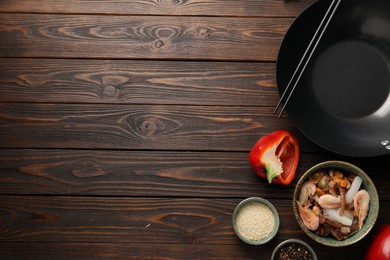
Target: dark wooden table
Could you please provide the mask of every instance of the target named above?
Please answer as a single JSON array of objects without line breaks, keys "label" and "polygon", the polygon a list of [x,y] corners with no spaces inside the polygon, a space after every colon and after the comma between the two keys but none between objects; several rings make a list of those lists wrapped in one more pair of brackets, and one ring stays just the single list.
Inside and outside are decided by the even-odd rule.
[{"label": "dark wooden table", "polygon": [[[355,163],[369,174],[377,186],[380,198],[380,213],[375,229],[381,224],[390,222],[390,164],[388,156],[372,158],[349,158],[330,153],[312,143],[298,131],[286,112],[281,120],[271,114],[278,99],[275,78],[275,63],[279,47],[284,35],[296,16],[314,1],[250,0],[164,0],[114,1],[92,0],[1,0],[0,8],[0,259],[100,259],[120,258],[143,259],[269,259],[274,246],[286,239],[299,237],[313,246],[321,259],[362,259],[365,248],[372,235],[347,248],[328,248],[314,242],[301,231],[293,216],[291,199],[295,184],[304,171],[318,162],[334,159]],[[299,139],[302,151],[297,176],[292,185],[285,187],[270,185],[255,176],[248,162],[248,152],[259,137],[278,129],[290,130]],[[231,226],[232,211],[238,202],[249,196],[260,196],[272,201],[280,212],[281,226],[276,238],[265,246],[247,246],[236,237]]]}]

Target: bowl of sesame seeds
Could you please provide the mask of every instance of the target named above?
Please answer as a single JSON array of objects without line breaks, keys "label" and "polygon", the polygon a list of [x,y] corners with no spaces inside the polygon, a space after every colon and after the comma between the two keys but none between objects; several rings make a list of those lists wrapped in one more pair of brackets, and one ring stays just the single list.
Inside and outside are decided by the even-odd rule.
[{"label": "bowl of sesame seeds", "polygon": [[236,207],[233,213],[233,227],[236,234],[241,240],[250,245],[261,245],[268,242],[274,238],[278,231],[280,222],[278,212],[271,202],[263,198],[257,197],[250,197],[240,202]]}]

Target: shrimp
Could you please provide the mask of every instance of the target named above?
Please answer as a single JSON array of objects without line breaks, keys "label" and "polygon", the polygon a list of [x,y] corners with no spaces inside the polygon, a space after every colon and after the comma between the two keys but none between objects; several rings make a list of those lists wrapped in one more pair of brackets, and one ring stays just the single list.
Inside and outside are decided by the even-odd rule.
[{"label": "shrimp", "polygon": [[300,216],[303,223],[307,228],[313,231],[317,230],[319,227],[319,216],[314,213],[310,208],[306,206],[302,206],[299,202],[297,202]]},{"label": "shrimp", "polygon": [[321,209],[317,206],[316,205],[312,207],[312,209],[313,213],[314,213],[318,216],[322,215],[321,214]]},{"label": "shrimp", "polygon": [[335,208],[339,208],[341,205],[341,201],[340,197],[336,197],[332,195],[328,194],[326,194],[318,198],[318,203],[322,208],[326,209]]},{"label": "shrimp", "polygon": [[362,189],[354,196],[354,203],[355,215],[358,217],[358,221],[359,229],[361,229],[365,220],[366,219],[369,208],[370,197],[368,192],[366,190]]},{"label": "shrimp", "polygon": [[315,194],[316,190],[316,186],[313,182],[309,180],[310,181],[306,181],[302,186],[299,193],[299,197],[298,200],[299,204],[304,205],[307,203],[309,197],[313,196]]}]

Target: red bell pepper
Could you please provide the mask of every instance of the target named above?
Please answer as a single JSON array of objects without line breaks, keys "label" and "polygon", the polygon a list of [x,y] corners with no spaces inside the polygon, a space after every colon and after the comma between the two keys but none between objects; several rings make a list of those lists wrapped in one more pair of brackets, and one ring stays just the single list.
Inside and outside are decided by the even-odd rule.
[{"label": "red bell pepper", "polygon": [[375,232],[373,239],[366,249],[365,256],[364,260],[389,260],[390,258],[390,226],[389,224],[385,224],[381,226],[380,226],[377,232]]},{"label": "red bell pepper", "polygon": [[300,149],[299,147],[298,140],[287,131],[282,130],[278,130],[259,139],[252,149],[249,155],[249,160],[252,167],[257,175],[262,178],[267,178],[269,183],[280,184],[286,185],[290,184],[295,177],[296,170],[298,165]]}]

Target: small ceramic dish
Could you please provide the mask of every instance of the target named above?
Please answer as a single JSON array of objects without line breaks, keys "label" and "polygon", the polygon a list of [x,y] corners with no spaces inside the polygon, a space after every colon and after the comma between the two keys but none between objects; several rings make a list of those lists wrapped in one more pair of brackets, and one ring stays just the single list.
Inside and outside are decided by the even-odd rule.
[{"label": "small ceramic dish", "polygon": [[289,239],[280,243],[273,251],[271,258],[271,260],[290,259],[307,259],[316,260],[318,259],[316,254],[312,247],[310,245],[303,241],[298,239]]},{"label": "small ceramic dish", "polygon": [[265,199],[258,197],[250,197],[240,202],[234,210],[232,219],[234,231],[239,238],[246,243],[252,245],[261,245],[266,243],[273,239],[278,231],[280,223],[278,212],[271,202]]},{"label": "small ceramic dish", "polygon": [[[293,197],[293,207],[295,218],[302,229],[310,238],[319,243],[327,246],[338,247],[349,246],[363,239],[370,231],[374,225],[377,219],[379,211],[379,198],[374,184],[367,174],[363,170],[352,164],[341,161],[325,161],[314,166],[305,172],[296,185]],[[351,174],[359,177],[363,180],[359,189],[364,189],[368,192],[369,198],[369,207],[367,216],[361,228],[356,231],[351,231],[345,238],[338,240],[331,234],[327,236],[318,236],[315,231],[310,230],[302,221],[298,207],[299,194],[302,187],[314,174],[323,171],[330,171],[328,170],[339,171],[345,175]],[[348,217],[352,219],[353,213]],[[352,230],[352,224],[349,228]],[[325,212],[322,209],[322,214]]]}]

